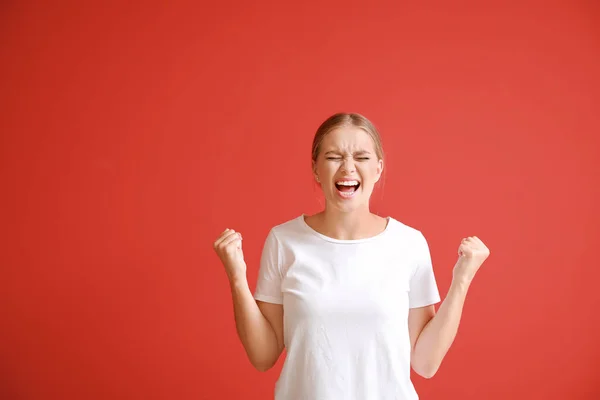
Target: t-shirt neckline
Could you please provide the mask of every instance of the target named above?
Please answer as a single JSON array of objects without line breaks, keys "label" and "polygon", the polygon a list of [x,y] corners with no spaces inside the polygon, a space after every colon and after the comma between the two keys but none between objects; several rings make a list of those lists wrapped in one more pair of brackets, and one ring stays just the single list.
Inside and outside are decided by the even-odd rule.
[{"label": "t-shirt neckline", "polygon": [[333,238],[325,235],[315,230],[306,223],[305,218],[306,214],[302,213],[298,218],[303,226],[307,230],[311,233],[325,240],[333,243],[348,244],[353,244],[366,242],[375,240],[386,234],[389,230],[392,219],[391,216],[384,217],[386,218],[387,222],[385,229],[381,232],[376,235],[370,237],[358,239],[350,239],[346,240]]}]

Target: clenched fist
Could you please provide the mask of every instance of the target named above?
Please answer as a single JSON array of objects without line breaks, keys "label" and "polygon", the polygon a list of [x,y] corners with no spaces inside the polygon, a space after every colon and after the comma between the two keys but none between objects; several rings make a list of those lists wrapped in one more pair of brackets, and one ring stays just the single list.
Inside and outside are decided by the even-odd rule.
[{"label": "clenched fist", "polygon": [[246,274],[246,266],[243,255],[242,246],[242,235],[234,230],[232,229],[226,229],[213,244],[214,249],[224,266],[228,277],[230,281],[241,278],[245,278]]},{"label": "clenched fist", "polygon": [[472,237],[463,238],[459,246],[458,251],[459,258],[453,270],[453,277],[462,281],[471,282],[480,267],[490,254],[490,250],[486,246],[480,239],[475,236],[470,236]]}]

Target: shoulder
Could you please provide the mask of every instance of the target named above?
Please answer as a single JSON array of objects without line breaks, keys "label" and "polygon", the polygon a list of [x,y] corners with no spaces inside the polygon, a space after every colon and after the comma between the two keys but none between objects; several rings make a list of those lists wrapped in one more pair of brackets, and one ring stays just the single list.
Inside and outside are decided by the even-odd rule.
[{"label": "shoulder", "polygon": [[278,239],[281,239],[289,236],[293,236],[298,234],[303,228],[304,221],[303,220],[303,215],[300,215],[291,219],[278,223],[271,228],[269,232],[269,236],[272,236]]},{"label": "shoulder", "polygon": [[413,240],[420,241],[424,239],[424,236],[420,229],[402,222],[396,218],[389,216],[390,219],[388,229],[395,235],[401,236],[404,240]]},{"label": "shoulder", "polygon": [[390,227],[394,230],[393,240],[397,247],[402,249],[406,255],[416,262],[415,266],[430,258],[430,250],[428,242],[425,236],[421,230],[414,226],[410,226],[392,218],[390,220]]}]

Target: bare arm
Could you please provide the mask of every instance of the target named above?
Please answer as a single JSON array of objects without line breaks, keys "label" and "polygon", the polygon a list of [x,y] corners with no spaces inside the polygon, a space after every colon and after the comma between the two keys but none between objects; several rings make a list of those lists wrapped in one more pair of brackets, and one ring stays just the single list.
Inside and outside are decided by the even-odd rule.
[{"label": "bare arm", "polygon": [[453,270],[453,279],[447,295],[436,313],[433,305],[409,310],[409,331],[411,342],[411,364],[416,373],[426,378],[432,377],[438,370],[447,352],[455,339],[459,325],[467,293],[476,273],[482,264],[488,257],[490,252],[486,245],[475,235],[462,240],[458,250],[459,258]]},{"label": "bare arm", "polygon": [[272,304],[259,301],[255,301],[248,286],[247,280],[244,278],[230,281],[237,333],[253,366],[260,371],[265,371],[271,368],[277,361],[284,347],[283,338],[283,306],[279,304]]},{"label": "bare arm", "polygon": [[243,257],[242,244],[242,235],[232,229],[226,229],[213,244],[214,249],[224,265],[230,285],[237,333],[243,345],[251,364],[260,371],[266,371],[275,364],[283,349],[283,305],[259,302],[255,300],[249,288],[246,276],[247,267]]},{"label": "bare arm", "polygon": [[410,309],[409,314],[409,330],[412,348],[411,355],[411,365],[418,374],[426,378],[432,378],[440,367],[442,361],[454,340],[458,329],[469,284],[465,282],[453,281],[446,297],[436,313],[433,305],[418,308]]}]

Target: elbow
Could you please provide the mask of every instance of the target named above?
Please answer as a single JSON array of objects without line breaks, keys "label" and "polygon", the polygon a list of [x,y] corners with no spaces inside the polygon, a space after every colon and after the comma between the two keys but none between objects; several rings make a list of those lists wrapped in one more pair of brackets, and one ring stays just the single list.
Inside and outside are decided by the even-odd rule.
[{"label": "elbow", "polygon": [[426,379],[430,379],[434,376],[437,371],[438,370],[430,369],[429,370],[425,370],[421,372],[418,372],[419,375]]},{"label": "elbow", "polygon": [[264,360],[260,361],[253,361],[251,362],[254,368],[260,372],[265,372],[271,369],[275,364],[274,362],[269,362]]},{"label": "elbow", "polygon": [[431,364],[427,365],[413,365],[413,370],[420,376],[426,379],[430,379],[435,375],[439,368],[439,366]]},{"label": "elbow", "polygon": [[271,351],[247,351],[247,355],[250,362],[254,368],[260,372],[265,372],[269,370],[275,366],[279,358],[279,356],[282,350],[278,350],[277,352]]},{"label": "elbow", "polygon": [[265,372],[269,370],[272,366],[270,366],[266,364],[253,364],[254,368],[260,372]]}]

